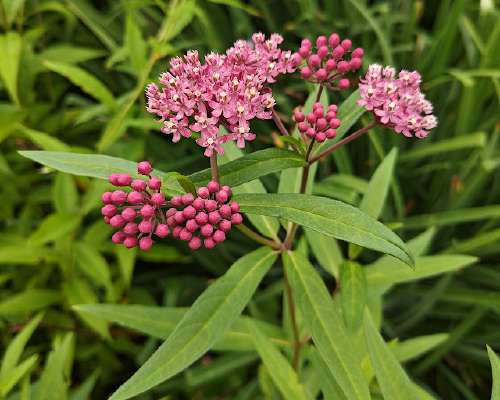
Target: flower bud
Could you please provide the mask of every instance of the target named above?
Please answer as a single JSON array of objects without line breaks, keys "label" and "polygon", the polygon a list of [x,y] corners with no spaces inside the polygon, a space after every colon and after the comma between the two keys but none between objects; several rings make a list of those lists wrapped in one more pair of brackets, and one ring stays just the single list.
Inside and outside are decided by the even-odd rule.
[{"label": "flower bud", "polygon": [[195,220],[199,225],[203,225],[207,224],[208,220],[208,214],[204,212],[200,212],[196,215]]},{"label": "flower bud", "polygon": [[242,223],[243,221],[243,219],[241,215],[242,214],[236,213],[234,214],[233,214],[231,218],[231,222],[233,225],[237,225]]},{"label": "flower bud", "polygon": [[142,203],[143,199],[143,197],[142,193],[135,191],[131,192],[130,192],[127,197],[127,201],[128,203],[133,205]]},{"label": "flower bud", "polygon": [[124,209],[121,214],[124,219],[129,222],[134,220],[135,219],[137,215],[136,211],[132,208],[130,207],[128,207]]},{"label": "flower bud", "polygon": [[147,161],[143,161],[138,163],[137,168],[138,173],[142,175],[148,175],[152,172],[152,168],[151,164]]},{"label": "flower bud", "polygon": [[112,193],[108,191],[109,192],[104,192],[101,197],[103,204],[109,204],[113,201],[111,199]]},{"label": "flower bud", "polygon": [[212,237],[215,242],[218,243],[225,241],[226,239],[225,233],[221,230],[216,230],[218,231],[215,231]]},{"label": "flower bud", "polygon": [[150,218],[154,216],[155,212],[155,208],[152,206],[148,204],[145,204],[140,210],[140,214],[145,218]]},{"label": "flower bud", "polygon": [[111,226],[115,228],[122,228],[125,224],[126,222],[121,215],[115,215],[109,221]]},{"label": "flower bud", "polygon": [[343,90],[349,88],[350,84],[350,83],[349,79],[341,79],[338,84],[338,87]]},{"label": "flower bud", "polygon": [[203,236],[208,237],[209,237],[212,235],[213,231],[213,226],[209,224],[206,224],[201,227],[200,232]]},{"label": "flower bud", "polygon": [[214,181],[210,181],[207,185],[207,187],[210,193],[214,193],[218,191],[220,187],[218,182]]},{"label": "flower bud", "polygon": [[183,216],[187,219],[191,219],[195,218],[196,214],[196,209],[192,206],[187,206],[182,212]]},{"label": "flower bud", "polygon": [[205,248],[210,249],[214,248],[216,246],[216,242],[211,238],[207,238],[204,240],[204,244]]},{"label": "flower bud", "polygon": [[189,241],[188,245],[191,250],[196,250],[200,248],[201,246],[201,239],[198,237],[194,237]]},{"label": "flower bud", "polygon": [[144,251],[149,251],[151,248],[153,244],[153,240],[148,236],[144,237],[142,237],[139,241],[139,248]]},{"label": "flower bud", "polygon": [[148,186],[153,190],[159,190],[161,187],[161,180],[158,178],[154,176],[152,177],[151,177],[148,183]]},{"label": "flower bud", "polygon": [[187,193],[181,196],[181,198],[182,204],[187,206],[192,204],[194,200],[194,197],[192,193]]},{"label": "flower bud", "polygon": [[125,240],[126,236],[123,232],[119,231],[115,233],[114,233],[111,238],[113,243],[117,244],[121,244]]},{"label": "flower bud", "polygon": [[126,248],[132,248],[136,246],[137,244],[137,238],[133,236],[129,236],[124,239],[123,243]]},{"label": "flower bud", "polygon": [[138,228],[141,233],[148,233],[152,232],[153,228],[153,225],[151,221],[147,220],[144,220],[139,223]]},{"label": "flower bud", "polygon": [[163,193],[155,193],[151,195],[151,203],[157,206],[160,206],[164,204],[165,202],[165,198]]},{"label": "flower bud", "polygon": [[136,179],[132,181],[131,186],[133,190],[140,192],[145,191],[147,186],[146,182],[140,179]]},{"label": "flower bud", "polygon": [[197,192],[200,198],[207,199],[209,197],[210,193],[209,189],[206,187],[200,187]]},{"label": "flower bud", "polygon": [[163,224],[158,224],[155,230],[155,235],[161,238],[167,237],[169,233],[169,229],[167,225]]},{"label": "flower bud", "polygon": [[331,48],[335,48],[340,42],[340,38],[338,34],[337,33],[333,33],[329,36],[328,43]]}]

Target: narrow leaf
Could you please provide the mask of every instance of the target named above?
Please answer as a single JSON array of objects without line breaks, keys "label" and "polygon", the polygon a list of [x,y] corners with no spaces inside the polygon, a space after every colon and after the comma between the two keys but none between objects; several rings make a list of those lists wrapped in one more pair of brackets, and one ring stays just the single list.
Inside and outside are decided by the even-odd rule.
[{"label": "narrow leaf", "polygon": [[363,268],[360,264],[352,261],[347,261],[341,266],[340,273],[340,301],[342,308],[344,320],[350,332],[355,333],[359,328],[363,319],[363,312],[366,301],[366,280]]},{"label": "narrow leaf", "polygon": [[493,383],[492,387],[491,400],[500,400],[500,359],[491,348],[487,344],[487,350],[491,365],[492,373],[492,377]]}]

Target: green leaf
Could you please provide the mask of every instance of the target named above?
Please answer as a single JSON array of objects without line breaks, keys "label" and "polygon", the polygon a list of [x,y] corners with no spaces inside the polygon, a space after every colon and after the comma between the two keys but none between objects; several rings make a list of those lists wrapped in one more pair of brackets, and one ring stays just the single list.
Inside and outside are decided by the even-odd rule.
[{"label": "green leaf", "polygon": [[290,400],[305,400],[309,398],[306,394],[305,388],[300,383],[297,375],[287,360],[273,345],[268,338],[262,334],[256,325],[249,323],[249,329],[252,334],[253,340],[258,353],[269,373],[273,381],[285,399]]},{"label": "green leaf", "polygon": [[313,348],[310,355],[311,361],[314,369],[321,379],[320,380],[321,391],[323,392],[324,398],[326,400],[349,400],[344,394],[342,390],[339,386],[327,365],[323,359],[315,349]]},{"label": "green leaf", "polygon": [[298,252],[288,252],[283,254],[283,259],[286,271],[301,314],[317,348],[346,398],[351,399],[370,399],[367,385],[363,377],[360,363],[362,358],[358,353],[345,328],[341,315],[337,310],[329,293],[324,283],[308,260]]},{"label": "green leaf", "polygon": [[45,258],[49,252],[47,248],[33,246],[29,245],[25,243],[25,244],[20,243],[11,245],[11,244],[0,247],[0,265],[5,264],[18,264],[16,265],[25,264],[38,264],[41,260]]},{"label": "green leaf", "polygon": [[215,342],[229,329],[231,324],[241,313],[252,296],[261,280],[270,268],[278,256],[268,248],[261,248],[244,256],[234,263],[224,276],[220,278],[205,291],[195,302],[176,327],[170,336],[136,373],[113,394],[110,400],[124,400],[141,393],[166,380],[185,369],[212,347]]},{"label": "green leaf", "polygon": [[111,277],[110,270],[105,258],[95,249],[91,246],[82,242],[74,244],[74,254],[77,266],[79,267],[82,273],[90,277],[96,284],[104,287],[109,290],[112,290]]},{"label": "green leaf", "polygon": [[390,254],[400,259],[409,265],[413,265],[412,257],[409,251],[399,237],[382,224],[363,213],[358,209],[344,203],[335,200],[302,194],[248,194],[235,196],[234,200],[239,203],[242,211],[246,213],[279,217],[336,238],[354,243],[364,247]]},{"label": "green leaf", "polygon": [[10,96],[15,104],[19,106],[18,87],[18,78],[22,46],[22,37],[16,32],[9,32],[0,36],[0,54],[2,54],[2,62],[0,62],[0,75]]},{"label": "green leaf", "polygon": [[26,324],[22,330],[10,343],[7,348],[3,357],[0,372],[0,381],[4,375],[11,371],[17,364],[22,354],[27,343],[35,330],[38,326],[43,317],[42,312],[35,317],[27,324]]},{"label": "green leaf", "polygon": [[[179,322],[184,316],[188,310],[187,308],[161,307],[136,305],[92,304],[85,304],[72,307],[82,315],[87,314],[134,330],[159,339],[167,339]],[[254,349],[251,335],[249,331],[247,322],[250,318],[241,315],[231,326],[229,330],[212,346],[212,350],[225,351],[246,351]],[[260,330],[268,336],[273,343],[282,347],[289,346],[289,342],[285,339],[285,335],[279,327],[265,322],[252,319],[253,323],[257,325]]]},{"label": "green leaf", "polygon": [[337,240],[331,237],[311,229],[305,229],[305,235],[314,255],[321,266],[333,276],[338,278],[341,264],[343,263],[343,256]]},{"label": "green leaf", "polygon": [[244,11],[253,16],[260,16],[259,10],[238,0],[209,0],[210,2],[218,4],[223,4],[232,7],[240,9]]},{"label": "green leaf", "polygon": [[473,264],[477,261],[476,257],[464,255],[435,255],[429,256],[417,257],[415,261],[415,268],[411,271],[403,263],[393,259],[389,259],[378,262],[365,270],[368,288],[390,286],[394,284],[428,278],[433,276],[467,267]]},{"label": "green leaf", "polygon": [[408,400],[412,399],[419,400],[414,390],[412,383],[392,352],[380,335],[372,320],[369,310],[365,309],[364,316],[364,331],[367,349],[380,387],[385,400],[398,400],[403,399]]},{"label": "green leaf", "polygon": [[31,356],[22,362],[16,367],[3,376],[0,377],[0,395],[6,396],[17,383],[31,370],[36,363],[39,356],[36,354]]},{"label": "green leaf", "polygon": [[22,125],[19,125],[18,128],[27,138],[39,147],[44,150],[51,151],[69,151],[70,147],[66,144],[55,137],[43,132],[28,128]]},{"label": "green leaf", "polygon": [[69,213],[76,212],[78,208],[78,194],[74,178],[70,175],[62,173],[57,173],[55,179],[53,187],[53,201],[55,208],[58,213]]},{"label": "green leaf", "polygon": [[[251,153],[233,161],[223,164],[220,168],[220,175],[221,183],[230,186],[237,186],[241,184],[271,173],[277,172],[289,168],[300,167],[304,165],[304,160],[297,154],[291,151],[274,148],[270,148]],[[206,184],[211,178],[210,169],[207,169],[190,175],[191,180],[197,185]]]},{"label": "green leaf", "polygon": [[74,231],[80,225],[80,217],[74,214],[60,213],[55,213],[45,218],[36,231],[32,233],[28,240],[28,244],[33,245],[41,245],[53,241]]},{"label": "green leaf", "polygon": [[416,337],[400,342],[396,343],[392,350],[398,361],[403,362],[412,360],[418,357],[445,342],[449,337],[449,333],[439,333]]},{"label": "green leaf", "polygon": [[45,289],[29,289],[11,296],[7,299],[0,303],[0,316],[21,315],[45,308],[61,300],[61,296],[57,291]]},{"label": "green leaf", "polygon": [[37,55],[44,61],[58,62],[61,60],[68,64],[76,64],[87,61],[102,57],[107,53],[105,51],[95,48],[79,47],[74,44],[69,45],[65,44],[55,44],[55,45],[48,47]]},{"label": "green leaf", "polygon": [[116,102],[113,95],[103,83],[91,74],[84,70],[76,66],[60,62],[46,61],[42,64],[50,70],[63,76],[79,87],[85,92],[107,106],[111,109],[116,109]]},{"label": "green leaf", "polygon": [[196,0],[180,0],[175,2],[171,3],[171,7],[158,35],[158,42],[162,43],[169,41],[180,33],[192,21],[196,4]]},{"label": "green leaf", "polygon": [[500,360],[493,350],[487,345],[487,350],[491,365],[492,373],[493,386],[492,387],[491,400],[500,400]]},{"label": "green leaf", "polygon": [[342,307],[343,315],[345,323],[350,332],[355,333],[359,328],[363,319],[363,312],[366,302],[366,280],[363,268],[360,264],[352,261],[347,261],[341,266],[340,273],[340,303]]},{"label": "green leaf", "polygon": [[397,148],[393,148],[389,154],[385,157],[374,173],[369,183],[368,188],[359,206],[360,210],[374,218],[378,219],[382,213],[390,186],[393,174],[397,153]]},{"label": "green leaf", "polygon": [[147,44],[144,40],[139,26],[137,24],[133,14],[128,12],[126,19],[124,45],[127,49],[131,64],[135,72],[139,75],[143,69],[147,61]]}]

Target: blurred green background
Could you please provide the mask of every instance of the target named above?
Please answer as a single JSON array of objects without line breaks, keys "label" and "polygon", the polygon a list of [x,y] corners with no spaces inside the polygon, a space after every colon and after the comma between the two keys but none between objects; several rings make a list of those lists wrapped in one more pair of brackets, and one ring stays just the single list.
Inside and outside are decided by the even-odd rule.
[{"label": "blurred green background", "polygon": [[[175,146],[160,132],[154,118],[145,112],[144,87],[168,67],[168,58],[194,47],[202,52],[223,51],[237,38],[249,38],[254,31],[281,33],[285,38],[284,48],[296,49],[302,38],[337,32],[365,49],[365,64],[376,62],[422,72],[425,91],[434,105],[440,124],[425,141],[403,139],[387,131],[370,134],[320,165],[318,180],[335,175],[317,187],[321,194],[357,204],[375,167],[393,145],[400,149],[391,196],[382,216],[407,241],[428,228],[429,254],[456,252],[480,257],[476,264],[462,271],[395,287],[385,297],[382,330],[387,339],[445,332],[451,333],[435,349],[405,364],[411,376],[442,399],[487,399],[490,394],[492,377],[484,344],[500,351],[500,180],[499,167],[500,31],[499,14],[494,1],[452,0],[433,1],[299,0],[93,0],[2,0],[0,11],[0,225],[0,356],[35,314],[42,318],[19,359],[28,360],[25,371],[13,381],[0,371],[0,398],[25,398],[30,388],[36,399],[104,399],[133,373],[160,343],[160,339],[139,334],[71,308],[74,304],[105,302],[188,307],[209,282],[254,245],[237,232],[213,253],[190,253],[184,245],[168,240],[147,254],[112,246],[109,229],[99,218],[99,198],[107,183],[51,171],[19,156],[16,151],[30,149],[104,153],[132,160],[150,159],[161,170],[188,173],[207,167],[207,161],[193,143],[185,139]],[[274,394],[265,388],[269,381],[253,354],[219,355],[210,353],[184,373],[140,398],[199,399],[265,399]],[[249,307],[250,315],[272,322],[280,323],[282,285],[276,268]],[[281,80],[274,88],[280,114],[287,123],[292,108],[303,103],[309,89],[296,76]],[[254,126],[259,135],[252,149],[278,145],[272,123],[262,122]],[[278,176],[267,176],[263,184],[271,191],[277,190]],[[365,261],[373,261],[371,252],[364,254]],[[340,103],[342,95],[331,99]]]}]

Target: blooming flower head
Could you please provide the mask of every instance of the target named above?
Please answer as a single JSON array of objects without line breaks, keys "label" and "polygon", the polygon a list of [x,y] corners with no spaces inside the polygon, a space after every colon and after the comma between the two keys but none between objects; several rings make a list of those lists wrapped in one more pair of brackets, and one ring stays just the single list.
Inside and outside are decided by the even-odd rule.
[{"label": "blooming flower head", "polygon": [[359,84],[361,98],[357,103],[373,113],[378,122],[408,137],[424,138],[428,135],[429,131],[437,126],[437,118],[432,114],[433,106],[420,91],[421,75],[415,71],[401,70],[396,78],[396,70],[390,66],[383,67],[377,64],[371,64],[365,76]]},{"label": "blooming flower head", "polygon": [[337,106],[332,104],[327,107],[326,114],[322,103],[316,102],[313,106],[312,112],[306,115],[301,110],[295,110],[293,117],[300,132],[317,141],[318,142],[323,142],[327,139],[335,138],[336,134],[336,130],[340,125],[341,121],[337,117]]},{"label": "blooming flower head", "polygon": [[[269,84],[275,82],[278,75],[295,71],[297,59],[290,52],[278,48],[284,39],[279,34],[273,34],[267,39],[263,33],[255,33],[251,42],[239,40],[223,55],[212,53],[205,56],[202,62],[197,51],[188,51],[186,56],[173,58],[170,62],[170,70],[160,75],[161,88],[152,83],[146,88],[147,110],[160,117],[163,133],[170,135],[175,143],[183,137],[189,138],[193,132],[199,132],[200,138],[195,142],[205,149],[204,154],[209,157],[215,152],[223,153],[222,143],[234,139],[239,147],[244,147],[246,141],[255,140],[255,135],[250,130],[250,121],[255,118],[260,119],[268,119],[272,117],[272,108],[275,104]],[[219,125],[225,126],[229,133],[221,135]]]},{"label": "blooming flower head", "polygon": [[313,51],[313,45],[309,39],[303,39],[299,50],[297,54],[293,56],[298,64],[303,61],[300,70],[302,78],[315,83],[323,83],[331,86],[335,85],[340,89],[347,89],[350,85],[349,79],[345,77],[348,72],[358,70],[362,65],[364,52],[362,48],[357,48],[351,51],[352,45],[351,39],[346,39],[342,40],[337,33],[332,33],[328,38],[325,36],[319,36],[316,40],[316,51]]}]

